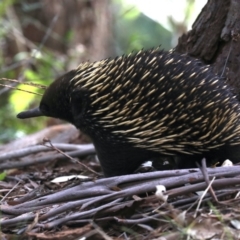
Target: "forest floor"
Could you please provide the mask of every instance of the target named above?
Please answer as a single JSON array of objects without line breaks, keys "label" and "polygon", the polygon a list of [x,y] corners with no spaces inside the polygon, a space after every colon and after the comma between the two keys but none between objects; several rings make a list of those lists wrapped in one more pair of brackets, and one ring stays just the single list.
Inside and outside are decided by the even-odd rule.
[{"label": "forest floor", "polygon": [[71,125],[60,125],[58,126],[50,127],[40,132],[10,143],[0,148],[0,168],[2,172],[0,176],[1,206],[0,233],[1,239],[97,239],[123,239],[157,239],[161,240],[182,239],[240,239],[240,201],[239,197],[240,183],[240,166],[208,168],[208,175],[204,177],[200,169],[152,171],[150,167],[145,166],[137,173],[129,175],[109,178],[104,178],[101,172],[101,168],[96,158],[93,145]]}]

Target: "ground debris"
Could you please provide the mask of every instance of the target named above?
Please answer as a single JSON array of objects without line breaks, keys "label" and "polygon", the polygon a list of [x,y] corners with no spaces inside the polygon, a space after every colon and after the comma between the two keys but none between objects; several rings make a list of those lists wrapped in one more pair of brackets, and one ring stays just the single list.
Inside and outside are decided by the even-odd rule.
[{"label": "ground debris", "polygon": [[[239,198],[240,182],[240,166],[208,168],[208,176],[217,199],[213,199],[211,194],[207,191],[202,199],[203,192],[208,186],[204,179],[202,172],[198,169],[156,171],[108,178],[104,178],[94,172],[100,172],[100,167],[94,156],[94,147],[88,144],[66,143],[51,143],[47,147],[43,144],[40,148],[45,147],[49,149],[45,151],[37,150],[36,146],[27,146],[29,153],[22,157],[9,159],[1,161],[4,154],[0,154],[0,166],[11,162],[11,166],[27,159],[29,164],[8,170],[5,178],[0,182],[1,202],[1,239],[62,239],[188,239],[240,239],[239,221],[240,217],[240,202]],[[159,198],[155,194],[159,185],[164,186],[163,197]],[[3,153],[5,154],[19,154],[16,149]],[[47,156],[48,160],[41,163],[36,160]],[[79,155],[75,154],[68,158],[71,153],[78,151]],[[88,169],[95,169],[89,172]]]}]

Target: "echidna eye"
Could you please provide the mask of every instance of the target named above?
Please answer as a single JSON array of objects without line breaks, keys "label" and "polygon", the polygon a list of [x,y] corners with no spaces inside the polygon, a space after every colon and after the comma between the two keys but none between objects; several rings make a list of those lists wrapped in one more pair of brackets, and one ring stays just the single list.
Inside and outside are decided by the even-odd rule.
[{"label": "echidna eye", "polygon": [[40,109],[43,114],[45,114],[49,113],[49,108],[47,104],[43,103],[40,105]]}]

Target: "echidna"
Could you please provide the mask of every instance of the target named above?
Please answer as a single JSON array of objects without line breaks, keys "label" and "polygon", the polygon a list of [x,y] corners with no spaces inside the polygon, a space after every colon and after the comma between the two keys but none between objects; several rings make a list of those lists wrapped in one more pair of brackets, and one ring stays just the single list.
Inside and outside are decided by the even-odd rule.
[{"label": "echidna", "polygon": [[[180,156],[183,160],[182,165],[190,166],[195,160],[204,157],[208,159],[217,157],[223,160],[229,158],[233,161],[237,161],[240,156],[240,105],[230,88],[225,85],[221,79],[212,72],[209,66],[204,65],[188,56],[169,51],[163,51],[159,49],[141,51],[112,59],[108,59],[92,63],[84,63],[56,80],[47,88],[41,100],[39,108],[19,113],[18,118],[27,118],[39,116],[45,116],[59,118],[69,122],[91,137],[96,149],[105,176],[112,176],[132,173],[144,161],[161,156]],[[194,155],[190,161],[189,155]]]}]

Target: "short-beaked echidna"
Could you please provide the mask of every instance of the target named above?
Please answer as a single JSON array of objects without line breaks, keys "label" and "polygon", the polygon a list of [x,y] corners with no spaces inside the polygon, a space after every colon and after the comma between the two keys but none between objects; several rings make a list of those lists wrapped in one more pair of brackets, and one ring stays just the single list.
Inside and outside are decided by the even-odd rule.
[{"label": "short-beaked echidna", "polygon": [[105,176],[112,176],[131,173],[144,161],[161,156],[179,156],[189,161],[188,155],[193,155],[192,162],[203,157],[209,159],[217,157],[223,160],[227,157],[236,162],[240,156],[240,105],[236,98],[222,80],[211,71],[210,67],[202,64],[198,61],[181,54],[154,49],[130,54],[112,59],[108,59],[92,63],[79,64],[78,68],[67,73],[53,82],[44,93],[39,108],[23,112],[18,115],[19,119],[40,116],[48,116],[62,119],[71,123],[91,137],[96,149]]}]

